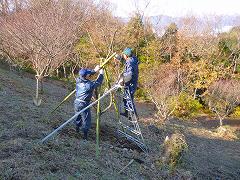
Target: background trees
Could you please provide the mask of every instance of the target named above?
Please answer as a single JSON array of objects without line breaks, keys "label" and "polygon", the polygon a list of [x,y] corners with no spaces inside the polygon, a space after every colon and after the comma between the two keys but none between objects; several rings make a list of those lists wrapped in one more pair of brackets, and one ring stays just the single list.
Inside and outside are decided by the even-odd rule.
[{"label": "background trees", "polygon": [[149,72],[144,72],[145,76],[143,78],[143,86],[146,90],[147,94],[150,99],[155,105],[157,109],[158,113],[157,113],[160,118],[164,120],[168,119],[170,115],[172,115],[177,105],[178,99],[180,93],[177,82],[177,72],[172,65],[168,64],[161,65],[161,67],[160,68],[156,62],[155,64],[151,69],[145,70]]},{"label": "background trees", "polygon": [[208,106],[212,112],[216,113],[216,114],[220,121],[220,126],[224,125],[223,124],[223,119],[227,116],[233,112],[234,108],[235,108],[239,105],[240,99],[239,88],[240,90],[240,85],[238,80],[231,80],[227,79],[225,80],[220,80],[214,83],[210,86],[208,90],[208,94],[206,97],[206,101],[208,102]]},{"label": "background trees", "polygon": [[[171,23],[165,27],[153,25],[151,18],[144,17],[144,12],[138,11],[127,21],[113,16],[111,12],[112,8],[111,4],[103,1],[69,0],[1,0],[0,5],[0,45],[1,55],[11,63],[20,67],[27,67],[33,69],[36,73],[37,82],[47,76],[57,75],[73,81],[78,69],[85,66],[90,67],[99,62],[99,58],[105,58],[113,52],[120,52],[127,46],[132,47],[140,60],[140,80],[137,95],[143,99],[153,100],[158,110],[158,115],[164,120],[175,110],[175,115],[180,115],[180,111],[190,112],[197,107],[212,109],[213,101],[209,104],[209,96],[222,96],[212,87],[223,87],[218,85],[222,81],[229,85],[229,90],[239,82],[240,34],[239,26],[232,28],[229,32],[217,33],[215,29],[220,19],[214,18],[205,18],[204,22],[193,16],[185,17],[179,21]],[[113,81],[121,71],[118,63],[112,62],[109,70]],[[36,91],[36,99],[38,99],[38,85]],[[233,107],[238,106],[237,102]]]},{"label": "background trees", "polygon": [[[57,1],[47,1],[44,0],[40,1],[29,1],[27,9],[17,11],[6,16],[2,16],[0,20],[2,25],[1,28],[2,51],[9,55],[9,59],[15,63],[23,65],[28,64],[33,68],[36,73],[37,86],[36,91],[36,99],[38,99],[38,81],[45,77],[50,75],[55,70],[68,60],[69,56],[72,54],[74,46],[81,35],[82,34],[80,30],[87,21],[88,21],[91,3],[82,1],[77,2],[73,1],[65,1],[61,0]],[[35,104],[41,104],[39,102]]]},{"label": "background trees", "polygon": [[225,65],[228,65],[230,68],[231,66],[231,72],[233,73],[237,73],[239,70],[239,59],[240,51],[239,53],[240,45],[240,29],[239,27],[235,27],[228,33],[223,33],[219,35],[219,50],[221,50],[221,54],[222,56],[221,58]]},{"label": "background trees", "polygon": [[[237,40],[239,36],[238,28],[234,28],[228,33],[217,34],[213,26],[208,22],[199,22],[195,17],[187,17],[182,19],[179,29],[175,24],[171,24],[166,28],[165,33],[161,36],[155,34],[151,40],[142,48],[143,56],[145,57],[139,56],[143,63],[140,66],[142,71],[146,70],[143,76],[147,76],[141,82],[148,93],[151,100],[155,103],[159,111],[159,102],[165,102],[169,108],[172,103],[166,98],[161,98],[163,94],[168,94],[164,97],[171,97],[175,90],[168,88],[171,77],[169,73],[174,69],[175,76],[179,92],[178,96],[178,101],[173,115],[182,116],[188,116],[195,113],[199,109],[215,107],[215,114],[217,111],[217,104],[214,104],[212,100],[209,105],[209,94],[213,95],[228,102],[226,106],[221,109],[223,109],[221,117],[224,118],[223,113],[229,115],[238,104],[238,97],[234,96],[234,99],[232,92],[236,92],[236,88],[233,88],[239,83],[237,70],[239,57],[239,41]],[[218,83],[220,79],[225,82],[221,84],[228,87],[229,93],[225,92],[226,95],[223,99],[222,92],[216,94],[216,90],[213,91],[212,88],[217,81]],[[166,82],[164,76],[170,78]],[[226,108],[230,110],[226,113]],[[151,59],[150,61],[146,61],[146,59]],[[148,75],[152,76],[150,81],[150,79]],[[219,105],[224,105],[224,103],[220,103]],[[156,99],[158,99],[158,104]]]}]

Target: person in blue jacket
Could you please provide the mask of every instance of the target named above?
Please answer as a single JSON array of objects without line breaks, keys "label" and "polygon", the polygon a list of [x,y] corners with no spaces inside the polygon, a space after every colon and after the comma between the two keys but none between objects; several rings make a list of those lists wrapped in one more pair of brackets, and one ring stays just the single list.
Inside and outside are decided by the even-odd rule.
[{"label": "person in blue jacket", "polygon": [[[125,61],[125,65],[123,73],[124,85],[129,88],[131,97],[133,102],[134,108],[134,110],[137,116],[137,114],[136,109],[134,103],[134,93],[135,93],[137,89],[139,72],[138,66],[139,62],[137,57],[133,55],[132,49],[127,47],[124,50],[122,53],[122,58],[121,56],[117,56],[116,59]],[[125,108],[125,111],[121,113],[120,114],[127,117],[128,115],[128,113]],[[124,99],[124,104],[126,107],[126,102]]]},{"label": "person in blue jacket", "polygon": [[[74,106],[75,112],[76,113],[80,111],[84,108],[90,104],[94,89],[95,89],[102,84],[103,80],[103,69],[99,69],[99,66],[96,66],[94,70],[88,69],[81,69],[79,72],[79,78],[77,78],[76,83],[76,98],[74,102]],[[75,122],[76,126],[76,130],[78,133],[81,127],[82,132],[83,130],[84,137],[87,141],[88,133],[88,132],[91,126],[91,112],[90,108],[85,111],[81,113],[80,113]],[[90,81],[89,77],[94,74],[99,70],[99,75],[97,79],[94,81]]]}]

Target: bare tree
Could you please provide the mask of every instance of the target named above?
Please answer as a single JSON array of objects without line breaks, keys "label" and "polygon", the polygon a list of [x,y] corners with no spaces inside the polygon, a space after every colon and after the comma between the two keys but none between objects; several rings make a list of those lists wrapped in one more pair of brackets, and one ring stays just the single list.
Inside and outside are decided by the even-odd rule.
[{"label": "bare tree", "polygon": [[1,28],[1,36],[3,48],[2,50],[13,57],[14,57],[13,61],[18,63],[19,62],[30,63],[32,67],[36,72],[37,87],[36,88],[36,99],[35,104],[39,106],[41,102],[38,97],[38,83],[42,78],[50,75],[55,70],[65,62],[73,50],[74,45],[81,35],[79,31],[88,19],[90,12],[91,3],[86,1],[66,1],[62,0],[56,1],[51,1],[43,0],[41,1],[33,1],[30,3],[28,8],[0,18]]},{"label": "bare tree", "polygon": [[[78,64],[77,60],[82,62],[86,59],[88,59],[87,63],[83,64],[90,66],[94,63],[94,64],[99,63],[99,59],[109,57],[113,52],[117,52],[121,50],[123,46],[120,37],[123,24],[116,18],[112,16],[111,9],[111,4],[100,2],[97,6],[93,8],[93,12],[89,21],[85,25],[84,32],[86,32],[76,47],[78,58],[74,60],[74,63]],[[121,68],[113,68],[119,64],[117,63],[111,63],[112,65],[108,67],[111,68],[110,72],[116,75],[111,76],[111,81],[115,77],[117,77],[118,71]]]},{"label": "bare tree", "polygon": [[155,105],[158,111],[158,114],[161,119],[166,120],[169,118],[174,111],[177,105],[177,100],[180,93],[177,83],[177,71],[169,64],[162,65],[158,64],[159,65],[155,64],[155,68],[152,68],[151,71],[148,71],[148,75],[144,80],[143,86],[146,89],[151,100]]},{"label": "bare tree", "polygon": [[207,102],[210,109],[212,111],[217,115],[220,121],[220,126],[224,125],[223,124],[223,119],[227,117],[234,109],[240,102],[240,84],[238,80],[220,80],[211,85],[208,91],[208,95],[206,98]]},{"label": "bare tree", "polygon": [[88,36],[88,39],[92,46],[93,50],[94,53],[95,51],[96,56],[103,57],[109,56],[112,51],[113,53],[113,49],[115,49],[116,41],[119,35],[119,31],[121,31],[121,27],[122,23],[116,18],[112,16],[111,9],[111,4],[104,3],[100,3],[94,10],[94,12],[92,15],[91,21],[89,21],[86,27],[86,31]]},{"label": "bare tree", "polygon": [[194,99],[198,96],[197,91],[199,90],[204,92],[216,79],[222,74],[218,73],[222,67],[214,65],[213,61],[218,60],[221,55],[221,52],[219,52],[218,43],[218,37],[214,35],[214,30],[213,26],[206,22],[199,21],[199,19],[193,16],[182,18],[180,22],[180,27],[178,31],[178,41],[177,52],[174,58],[174,63],[178,68],[182,75],[183,87],[188,92],[193,95]]},{"label": "bare tree", "polygon": [[23,9],[27,6],[28,0],[0,0],[0,14],[3,15],[7,15],[7,14],[22,10]]}]

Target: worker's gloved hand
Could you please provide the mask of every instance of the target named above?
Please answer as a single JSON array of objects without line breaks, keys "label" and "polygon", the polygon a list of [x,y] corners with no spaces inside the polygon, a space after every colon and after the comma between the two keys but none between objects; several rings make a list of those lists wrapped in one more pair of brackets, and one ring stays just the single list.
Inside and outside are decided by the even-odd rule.
[{"label": "worker's gloved hand", "polygon": [[124,78],[123,74],[120,74],[118,78],[118,82],[122,87],[124,84]]},{"label": "worker's gloved hand", "polygon": [[100,69],[99,73],[102,74],[104,74],[104,70],[102,69]]},{"label": "worker's gloved hand", "polygon": [[123,59],[122,55],[116,54],[114,58],[116,60],[121,61]]},{"label": "worker's gloved hand", "polygon": [[95,73],[96,72],[100,70],[100,66],[98,64],[94,69]]}]

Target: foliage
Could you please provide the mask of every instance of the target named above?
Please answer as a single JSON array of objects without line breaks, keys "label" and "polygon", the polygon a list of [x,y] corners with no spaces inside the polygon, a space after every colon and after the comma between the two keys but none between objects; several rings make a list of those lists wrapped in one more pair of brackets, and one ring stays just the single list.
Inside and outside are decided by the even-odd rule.
[{"label": "foliage", "polygon": [[188,93],[183,92],[179,95],[178,100],[178,102],[176,108],[174,112],[174,115],[178,117],[188,118],[193,116],[197,114],[203,107],[203,105],[199,103],[200,102],[187,94]]},{"label": "foliage", "polygon": [[176,72],[172,66],[170,64],[160,65],[157,63],[155,63],[154,66],[147,66],[149,67],[143,70],[148,75],[146,76],[141,76],[140,79],[142,79],[143,83],[144,90],[146,91],[150,99],[155,105],[158,111],[157,113],[160,117],[161,119],[165,120],[174,112],[176,104],[177,104],[177,99],[179,92],[177,81],[177,77]]},{"label": "foliage", "polygon": [[127,46],[131,47],[136,50],[136,54],[138,52],[139,48],[143,46],[144,42],[144,26],[142,18],[143,17],[139,14],[137,14],[131,18],[127,25],[125,29],[125,33],[126,33],[124,37],[124,41],[126,42]]},{"label": "foliage", "polygon": [[207,89],[210,85],[211,84],[216,81],[219,76],[218,72],[215,69],[214,71],[214,67],[205,60],[200,60],[196,62],[189,61],[189,62],[185,64],[186,71],[185,69],[187,81],[185,84],[185,86],[188,90],[188,92],[194,92],[194,97],[196,97],[197,96],[196,91],[199,89]]},{"label": "foliage", "polygon": [[143,88],[141,88],[137,89],[137,91],[135,93],[135,97],[136,97],[141,100],[145,100],[143,101],[149,100],[148,94],[146,92]]},{"label": "foliage", "polygon": [[172,170],[173,171],[177,166],[181,164],[184,153],[186,153],[188,149],[188,146],[184,135],[179,133],[174,133],[176,134],[172,134],[170,138],[167,137],[164,142],[163,147],[162,157],[159,163],[157,164],[161,164],[169,166],[170,170]]},{"label": "foliage", "polygon": [[[140,99],[151,100],[158,109],[157,113],[163,120],[173,114],[180,117],[190,117],[194,115],[202,108],[207,109],[210,101],[207,93],[217,93],[211,90],[213,85],[220,79],[229,79],[240,78],[240,48],[239,44],[240,32],[240,27],[234,27],[228,32],[216,34],[214,30],[214,25],[206,19],[203,23],[195,17],[191,16],[180,18],[179,27],[173,22],[165,27],[155,28],[149,19],[138,12],[133,15],[127,23],[112,15],[111,4],[105,1],[101,1],[96,5],[93,1],[75,0],[42,1],[31,0],[27,1],[5,1],[1,2],[0,17],[1,25],[0,40],[0,54],[10,61],[12,65],[21,67],[28,71],[34,70],[38,76],[54,76],[69,81],[73,81],[79,69],[83,67],[91,68],[100,63],[100,58],[105,58],[114,52],[120,53],[127,46],[131,47],[140,60],[139,87],[135,95]],[[108,69],[111,83],[115,81],[122,70],[122,65],[115,61],[109,63]],[[199,104],[197,97],[203,105]]]},{"label": "foliage", "polygon": [[240,117],[240,106],[237,106],[234,110],[233,115],[237,117]]},{"label": "foliage", "polygon": [[164,34],[161,39],[162,43],[163,44],[161,49],[162,55],[163,58],[165,62],[170,62],[177,51],[177,47],[178,39],[177,35],[178,31],[177,25],[175,23],[171,23],[167,28]]},{"label": "foliage", "polygon": [[223,119],[231,113],[232,113],[235,107],[237,107],[240,102],[240,85],[239,80],[229,79],[224,79],[216,82],[211,85],[208,90],[208,94],[205,98],[209,108],[212,111],[217,115],[220,121],[220,126],[224,125],[223,124]]},{"label": "foliage", "polygon": [[153,63],[155,61],[164,62],[164,58],[163,60],[161,50],[162,46],[163,46],[161,41],[160,38],[156,38],[148,42],[147,46],[146,46],[142,48],[142,52],[140,56],[139,57],[141,61],[141,62],[149,64]]},{"label": "foliage", "polygon": [[234,73],[238,72],[239,63],[240,55],[240,44],[239,40],[240,36],[240,27],[235,27],[228,33],[222,33],[221,35],[220,33],[218,47],[219,45],[219,51],[221,51],[222,59],[224,59],[226,64],[232,69],[232,73]]}]

